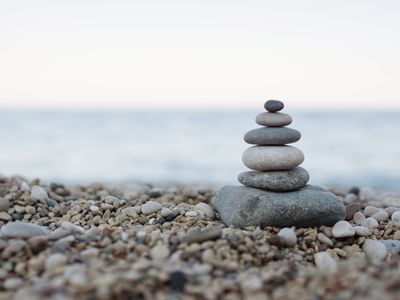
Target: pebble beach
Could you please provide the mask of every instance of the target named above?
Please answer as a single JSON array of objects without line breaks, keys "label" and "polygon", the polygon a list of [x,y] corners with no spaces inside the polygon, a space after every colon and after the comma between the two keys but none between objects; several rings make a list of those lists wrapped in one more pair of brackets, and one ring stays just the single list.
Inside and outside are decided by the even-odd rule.
[{"label": "pebble beach", "polygon": [[182,186],[156,187],[148,185],[120,188],[111,187],[96,183],[85,186],[65,186],[61,184],[41,182],[37,179],[29,181],[18,177],[0,177],[0,253],[1,257],[0,278],[0,299],[378,299],[399,299],[400,277],[400,197],[376,193],[371,188],[354,188],[350,190],[331,190],[346,207],[346,220],[340,221],[331,227],[325,226],[304,228],[248,227],[240,229],[224,225],[211,207],[217,189]]}]

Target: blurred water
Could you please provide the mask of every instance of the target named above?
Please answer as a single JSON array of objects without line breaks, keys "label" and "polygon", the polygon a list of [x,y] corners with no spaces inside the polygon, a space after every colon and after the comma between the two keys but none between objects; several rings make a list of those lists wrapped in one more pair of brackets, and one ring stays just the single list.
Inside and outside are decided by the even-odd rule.
[{"label": "blurred water", "polygon": [[[115,183],[131,182],[209,184],[235,184],[237,174],[247,169],[241,164],[241,154],[248,145],[244,144],[243,137],[247,130],[258,127],[253,120],[259,111],[158,111],[111,110],[103,111],[0,111],[0,173],[4,175],[20,174],[30,178],[39,177],[48,181],[58,181],[72,183],[85,183],[96,181]],[[338,185],[348,186],[364,185],[400,191],[400,112],[308,112],[287,110],[295,118],[291,127],[302,131],[302,139],[294,145],[305,152],[306,159],[303,165],[311,175],[310,183],[327,186]]]}]

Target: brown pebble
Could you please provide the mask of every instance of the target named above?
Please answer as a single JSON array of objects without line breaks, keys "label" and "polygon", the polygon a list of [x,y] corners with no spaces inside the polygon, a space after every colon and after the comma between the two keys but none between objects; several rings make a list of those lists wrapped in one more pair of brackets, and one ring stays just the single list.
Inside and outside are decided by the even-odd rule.
[{"label": "brown pebble", "polygon": [[352,203],[346,206],[346,216],[345,218],[347,221],[352,220],[353,217],[355,213],[359,211],[361,209],[361,205],[358,203]]}]

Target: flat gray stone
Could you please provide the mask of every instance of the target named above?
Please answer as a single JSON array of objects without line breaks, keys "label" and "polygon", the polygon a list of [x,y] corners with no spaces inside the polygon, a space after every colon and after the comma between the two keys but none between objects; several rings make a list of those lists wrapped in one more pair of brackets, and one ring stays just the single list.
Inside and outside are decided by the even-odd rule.
[{"label": "flat gray stone", "polygon": [[250,144],[263,145],[283,145],[297,142],[301,137],[301,133],[297,130],[285,127],[263,127],[261,128],[253,129],[246,133],[244,137],[245,142]]},{"label": "flat gray stone", "polygon": [[325,225],[330,226],[345,218],[345,208],[335,195],[317,186],[308,185],[297,191],[284,193],[280,192],[272,192],[254,188],[242,186],[226,186],[222,188],[218,194],[213,200],[213,206],[220,216],[222,221],[228,226],[232,225],[236,227],[257,226],[263,227],[267,226],[286,227],[296,226],[297,227],[304,227]]},{"label": "flat gray stone", "polygon": [[47,231],[42,227],[38,225],[29,223],[19,222],[10,222],[1,227],[1,233],[3,237],[8,238],[17,238],[26,239],[30,238],[34,236],[47,235]]},{"label": "flat gray stone", "polygon": [[256,116],[256,123],[262,126],[275,127],[281,127],[286,126],[292,123],[292,118],[289,114],[282,113],[276,112],[278,113],[263,112]]},{"label": "flat gray stone", "polygon": [[282,146],[254,146],[250,147],[243,152],[242,156],[242,160],[245,165],[252,170],[263,171],[290,170],[300,165],[304,160],[304,155],[302,151],[295,147],[287,145]]},{"label": "flat gray stone", "polygon": [[284,192],[297,190],[305,186],[309,180],[309,176],[308,172],[304,169],[300,167],[297,167],[293,169],[288,171],[269,171],[265,172],[251,171],[244,172],[238,175],[238,179],[240,183],[247,186],[262,189],[273,191],[279,191]]}]

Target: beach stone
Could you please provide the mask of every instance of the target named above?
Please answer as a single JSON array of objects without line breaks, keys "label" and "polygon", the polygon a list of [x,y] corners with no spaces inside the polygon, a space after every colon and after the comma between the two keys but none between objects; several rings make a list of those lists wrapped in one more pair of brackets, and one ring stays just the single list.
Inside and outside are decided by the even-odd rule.
[{"label": "beach stone", "polygon": [[315,254],[314,255],[314,260],[316,265],[319,270],[327,274],[332,274],[337,272],[337,264],[336,262],[328,252],[319,252]]},{"label": "beach stone", "polygon": [[172,214],[172,210],[166,207],[163,207],[161,210],[161,215],[162,217],[166,217]]},{"label": "beach stone", "polygon": [[52,254],[46,259],[45,264],[45,268],[46,270],[51,272],[60,267],[62,267],[66,265],[68,260],[68,258],[66,255],[59,253],[54,253],[56,254]]},{"label": "beach stone", "polygon": [[214,227],[207,228],[201,231],[200,229],[191,231],[182,238],[182,243],[188,243],[186,244],[197,243],[201,243],[205,241],[218,239],[222,234],[222,230],[221,226],[212,226]]},{"label": "beach stone", "polygon": [[378,221],[386,221],[388,219],[389,215],[386,211],[382,210],[372,215],[371,217],[377,220]]},{"label": "beach stone", "polygon": [[42,187],[35,185],[31,187],[31,197],[37,199],[37,200],[46,201],[48,199],[48,195],[46,191]]},{"label": "beach stone", "polygon": [[160,203],[155,201],[148,201],[142,206],[141,211],[143,214],[148,215],[152,213],[154,213],[162,209],[162,207]]},{"label": "beach stone", "polygon": [[381,261],[385,258],[387,254],[387,250],[384,244],[378,241],[370,239],[366,239],[363,245],[363,250],[368,260],[373,262],[377,262]]},{"label": "beach stone", "polygon": [[247,132],[244,137],[244,141],[250,144],[261,145],[283,145],[297,142],[301,137],[301,133],[297,130],[285,127],[262,127],[260,128],[254,129]]},{"label": "beach stone", "polygon": [[123,209],[122,212],[123,213],[132,218],[137,218],[138,216],[137,211],[136,213],[136,208],[134,207],[127,207]]},{"label": "beach stone", "polygon": [[294,246],[297,242],[297,236],[294,230],[290,228],[282,228],[278,233],[277,235],[279,236],[284,245],[289,246],[289,247]]},{"label": "beach stone", "polygon": [[292,146],[288,146],[252,146],[245,150],[242,156],[243,163],[249,168],[253,170],[260,171],[288,170],[290,170],[296,167],[301,164],[304,160],[304,155],[302,151]]},{"label": "beach stone", "polygon": [[347,220],[348,221],[353,219],[354,214],[360,210],[361,209],[361,205],[358,203],[352,203],[346,206],[346,215],[345,220]]},{"label": "beach stone", "polygon": [[3,211],[4,212],[0,212],[0,220],[5,221],[7,222],[11,220],[12,218],[8,213]]},{"label": "beach stone", "polygon": [[17,222],[13,222],[11,223],[7,223],[6,225],[2,226],[0,231],[1,231],[2,236],[8,238],[15,238],[26,239],[30,238],[34,236],[45,235],[47,235],[47,231],[45,229],[38,225],[29,223]]},{"label": "beach stone", "polygon": [[292,118],[290,115],[283,113],[276,113],[264,112],[257,115],[255,120],[258,125],[272,127],[283,127],[291,124],[292,122]]},{"label": "beach stone", "polygon": [[370,217],[375,214],[381,211],[382,210],[378,208],[373,206],[367,206],[366,208],[365,206],[364,212],[363,212],[366,217]]},{"label": "beach stone", "polygon": [[295,167],[294,169],[287,171],[269,171],[265,172],[251,171],[242,172],[238,177],[238,181],[244,185],[251,187],[263,189],[273,191],[294,191],[299,189],[305,186],[309,180],[309,176],[308,172],[304,169],[300,167]]},{"label": "beach stone", "polygon": [[396,207],[400,208],[400,197],[398,196],[386,196],[382,201],[385,206],[389,206]]},{"label": "beach stone", "polygon": [[380,240],[379,242],[383,244],[388,252],[400,254],[400,240]]},{"label": "beach stone", "polygon": [[202,213],[207,217],[211,219],[212,218],[214,218],[214,210],[211,206],[206,203],[199,203],[193,208],[196,210]]},{"label": "beach stone", "polygon": [[371,229],[367,227],[363,226],[355,226],[354,229],[357,236],[360,236],[365,237],[371,235]]},{"label": "beach stone", "polygon": [[363,226],[367,227],[371,229],[377,228],[379,225],[378,221],[375,219],[371,217],[368,217],[370,218],[367,218],[363,221],[362,221],[360,225]]},{"label": "beach stone", "polygon": [[283,109],[284,107],[284,103],[278,100],[269,100],[264,104],[264,108],[268,111],[274,113],[279,111]]},{"label": "beach stone", "polygon": [[356,225],[360,225],[366,218],[362,212],[359,211],[355,213],[353,217],[353,221]]},{"label": "beach stone", "polygon": [[353,227],[349,222],[345,221],[339,221],[334,225],[332,229],[332,233],[333,237],[338,238],[350,237],[355,235],[355,231]]},{"label": "beach stone", "polygon": [[372,201],[376,199],[376,194],[375,190],[369,187],[361,187],[359,190],[359,196],[360,200],[365,201]]},{"label": "beach stone", "polygon": [[391,219],[394,225],[398,227],[400,227],[400,212],[398,211],[397,211],[393,213],[391,217]]},{"label": "beach stone", "polygon": [[294,226],[299,227],[315,226],[326,225],[330,226],[345,217],[345,208],[335,195],[319,187],[308,185],[298,191],[283,193],[269,191],[243,186],[226,186],[222,188],[213,200],[213,205],[215,209],[220,215],[222,221],[228,226],[232,225],[236,227],[257,226],[263,227],[267,226],[288,227]]},{"label": "beach stone", "polygon": [[7,212],[10,207],[10,203],[8,199],[6,198],[0,197],[0,212]]},{"label": "beach stone", "polygon": [[324,234],[322,233],[318,233],[317,235],[317,239],[322,243],[326,244],[331,247],[333,246],[333,241],[328,237]]},{"label": "beach stone", "polygon": [[394,233],[393,238],[395,240],[400,240],[400,230],[398,230]]},{"label": "beach stone", "polygon": [[345,196],[343,200],[343,201],[346,205],[351,204],[354,202],[356,202],[358,200],[358,196],[352,193],[350,193],[346,195]]},{"label": "beach stone", "polygon": [[150,254],[153,259],[159,261],[165,260],[168,257],[170,253],[169,249],[166,245],[160,244],[157,245],[151,249]]},{"label": "beach stone", "polygon": [[392,217],[393,214],[398,211],[400,212],[400,207],[396,207],[390,206],[392,207],[386,207],[384,210],[388,213],[389,217]]}]

